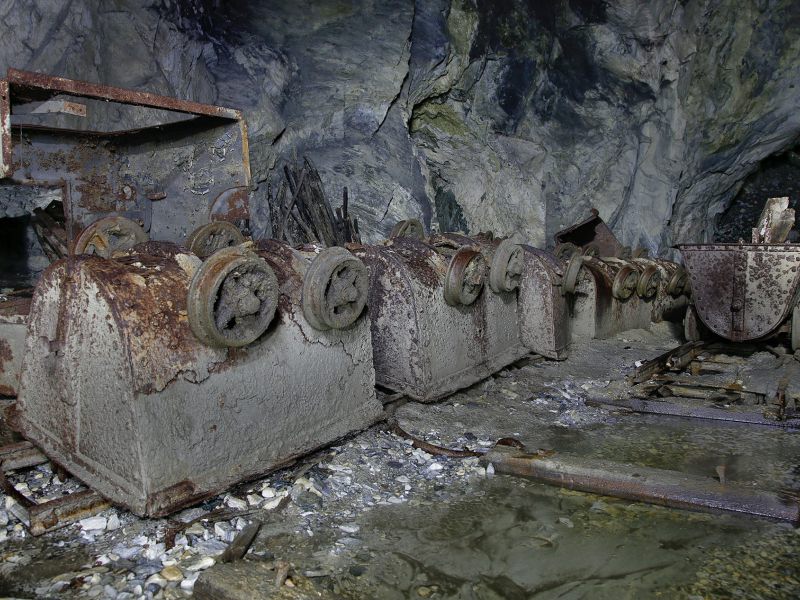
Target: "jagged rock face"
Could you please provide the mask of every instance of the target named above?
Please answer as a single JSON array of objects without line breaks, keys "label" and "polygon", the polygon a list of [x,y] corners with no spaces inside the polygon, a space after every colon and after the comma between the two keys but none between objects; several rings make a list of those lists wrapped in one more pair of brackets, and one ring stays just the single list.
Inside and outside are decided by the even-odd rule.
[{"label": "jagged rock face", "polygon": [[800,102],[795,86],[800,80],[800,8],[794,0],[639,0],[529,2],[521,0],[373,0],[294,2],[271,0],[190,0],[88,0],[6,1],[0,9],[0,70],[12,66],[238,107],[247,114],[254,181],[252,197],[254,233],[269,235],[265,206],[270,180],[277,182],[284,161],[306,154],[318,168],[335,206],[347,185],[366,240],[380,239],[398,219],[413,217],[443,229],[516,234],[538,246],[548,245],[555,231],[583,217],[594,205],[626,245],[641,245],[664,254],[674,242],[711,240],[717,218],[761,160],[794,144],[800,133]]}]

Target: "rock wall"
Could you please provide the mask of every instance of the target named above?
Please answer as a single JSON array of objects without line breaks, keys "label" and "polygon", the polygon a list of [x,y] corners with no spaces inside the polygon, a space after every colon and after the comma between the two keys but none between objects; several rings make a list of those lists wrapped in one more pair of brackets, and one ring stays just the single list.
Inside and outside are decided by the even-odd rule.
[{"label": "rock wall", "polygon": [[268,235],[265,205],[270,181],[277,182],[283,162],[306,154],[318,168],[335,205],[347,185],[365,238],[380,239],[399,218],[418,217],[431,227],[516,234],[540,246],[549,244],[555,231],[583,217],[594,205],[625,243],[665,253],[674,242],[711,240],[717,219],[761,160],[794,145],[800,136],[800,101],[795,87],[800,81],[800,6],[793,0],[639,0],[529,2],[521,0],[327,0],[292,2],[272,0],[6,0],[0,8],[0,72],[11,66],[237,107],[246,111],[251,139],[253,229],[259,235]]}]

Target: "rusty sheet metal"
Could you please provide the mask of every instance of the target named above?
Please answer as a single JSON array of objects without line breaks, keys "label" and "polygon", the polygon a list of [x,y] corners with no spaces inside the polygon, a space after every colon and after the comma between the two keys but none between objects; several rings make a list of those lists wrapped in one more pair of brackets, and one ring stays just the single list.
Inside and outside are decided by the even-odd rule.
[{"label": "rusty sheet metal", "polygon": [[586,219],[554,234],[554,238],[556,245],[570,243],[583,250],[591,246],[596,250],[598,256],[617,257],[622,255],[625,249],[607,225],[599,216],[599,212],[595,209],[591,209],[591,215]]},{"label": "rusty sheet metal", "polygon": [[561,282],[563,267],[556,257],[548,252],[524,245],[525,259],[525,270],[520,282],[518,296],[521,340],[527,348],[543,356],[559,360],[566,358],[571,337],[571,324],[567,297],[562,293]]},{"label": "rusty sheet metal", "polygon": [[800,245],[782,244],[688,244],[679,246],[690,278],[694,306],[703,324],[716,334],[731,341],[743,341],[760,339],[773,333],[786,321],[798,300],[800,281]]},{"label": "rusty sheet metal", "polygon": [[171,110],[184,113],[219,117],[236,120],[241,119],[241,113],[233,109],[209,105],[150,93],[98,84],[9,68],[6,79],[10,85],[19,88],[19,95],[26,100],[39,100],[46,99],[62,94],[86,98],[94,98],[138,106]]},{"label": "rusty sheet metal", "polygon": [[480,245],[470,238],[452,234],[431,237],[434,245],[408,237],[395,239],[380,246],[350,246],[354,254],[363,260],[369,270],[370,280],[368,312],[371,323],[376,381],[380,385],[422,401],[433,401],[480,380],[529,353],[519,339],[516,293],[494,293],[486,285],[472,305],[449,306],[444,300],[444,287],[450,259],[462,246],[480,249]]},{"label": "rusty sheet metal", "polygon": [[537,481],[569,489],[677,508],[710,512],[720,511],[789,522],[796,525],[800,520],[800,507],[796,500],[785,499],[775,494],[729,483],[722,484],[718,480],[678,472],[604,460],[560,454],[541,455],[529,454],[514,448],[497,446],[480,460],[485,464],[492,464],[497,472],[532,478]]},{"label": "rusty sheet metal", "polygon": [[[66,224],[67,246],[71,245],[78,233],[92,222],[109,214],[124,216],[139,222],[153,239],[183,243],[194,229],[212,220],[228,220],[242,225],[249,219],[248,194],[250,178],[246,127],[240,111],[131,90],[116,88],[10,69],[7,79],[0,82],[0,145],[2,149],[2,176],[18,184],[58,188],[62,191]],[[65,128],[28,124],[14,120],[14,107],[28,101],[45,99],[59,94],[88,98],[156,110],[167,110],[193,118],[126,131],[76,131]]]},{"label": "rusty sheet metal", "polygon": [[31,301],[29,297],[11,298],[0,303],[0,395],[13,396],[17,394],[24,350],[25,339],[27,331],[27,320]]},{"label": "rusty sheet metal", "polygon": [[235,483],[286,465],[297,457],[377,421],[383,410],[375,395],[369,323],[364,317],[346,330],[316,331],[305,321],[300,307],[303,275],[307,261],[303,251],[266,244],[257,253],[269,257],[283,295],[269,329],[254,343],[240,348],[214,348],[201,344],[192,332],[187,316],[187,291],[200,261],[175,244],[150,241],[115,259],[84,256],[59,260],[45,271],[34,295],[29,322],[30,327],[15,420],[19,431],[50,457],[99,493],[143,516],[163,515],[214,494]]}]

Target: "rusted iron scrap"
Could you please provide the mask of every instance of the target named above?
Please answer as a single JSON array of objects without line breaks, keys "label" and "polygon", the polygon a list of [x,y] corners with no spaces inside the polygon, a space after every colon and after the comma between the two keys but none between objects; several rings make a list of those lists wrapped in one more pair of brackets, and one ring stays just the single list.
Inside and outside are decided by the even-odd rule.
[{"label": "rusted iron scrap", "polygon": [[[154,94],[11,69],[0,83],[0,178],[15,184],[57,189],[62,195],[63,223],[53,221],[52,215],[37,214],[37,226],[45,245],[59,257],[70,251],[80,232],[99,218],[111,215],[130,219],[140,225],[151,239],[184,243],[190,231],[210,221],[227,220],[246,227],[249,218],[248,197],[250,174],[246,125],[240,111]],[[122,111],[138,111],[132,123],[155,123],[124,130],[88,130],[83,123],[97,111],[107,110],[108,104],[114,104]],[[63,126],[64,119],[78,119],[72,127]],[[68,102],[77,98],[84,103]],[[42,110],[42,102],[51,103]]]},{"label": "rusted iron scrap", "polygon": [[545,455],[528,453],[518,448],[497,446],[481,458],[483,464],[491,464],[497,472],[526,477],[563,488],[676,508],[715,512],[719,511],[754,516],[800,524],[800,506],[796,499],[788,499],[780,495],[729,483],[722,483],[715,479],[695,476],[677,472],[603,460],[584,458],[556,453]]},{"label": "rusted iron scrap", "polygon": [[0,488],[15,501],[12,510],[33,536],[38,536],[73,523],[84,518],[94,515],[109,507],[111,503],[92,490],[83,490],[44,502],[39,502],[26,496],[17,490],[6,478],[7,471],[29,468],[47,462],[48,458],[30,443],[26,441],[0,447]]}]

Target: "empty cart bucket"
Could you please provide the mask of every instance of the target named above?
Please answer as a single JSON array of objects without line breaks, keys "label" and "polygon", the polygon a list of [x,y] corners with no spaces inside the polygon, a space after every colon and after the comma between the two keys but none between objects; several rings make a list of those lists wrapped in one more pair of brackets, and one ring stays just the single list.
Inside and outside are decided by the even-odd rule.
[{"label": "empty cart bucket", "polygon": [[285,464],[306,453],[376,421],[383,410],[375,395],[369,320],[361,316],[366,298],[366,271],[361,262],[340,248],[295,250],[277,242],[225,248],[203,261],[175,244],[149,242],[114,260],[85,255],[57,261],[45,272],[33,296],[16,420],[20,431],[48,455],[101,494],[143,516],[159,516]]}]

